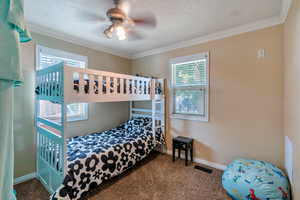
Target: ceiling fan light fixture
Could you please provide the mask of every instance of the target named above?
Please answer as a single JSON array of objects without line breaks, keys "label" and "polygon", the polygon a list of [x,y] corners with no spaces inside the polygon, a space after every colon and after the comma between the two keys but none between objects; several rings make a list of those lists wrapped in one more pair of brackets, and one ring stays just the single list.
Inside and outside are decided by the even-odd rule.
[{"label": "ceiling fan light fixture", "polygon": [[120,35],[122,36],[118,36],[118,40],[126,40],[127,39],[126,35]]},{"label": "ceiling fan light fixture", "polygon": [[125,40],[126,38],[126,32],[123,26],[117,26],[115,31],[117,36],[119,40]]},{"label": "ceiling fan light fixture", "polygon": [[111,23],[109,27],[105,30],[103,32],[104,35],[109,39],[115,38],[119,40],[126,40],[128,36],[131,41],[133,38],[140,39],[141,39],[140,35],[133,31],[133,27],[137,26],[154,28],[156,25],[156,20],[154,16],[150,13],[134,18],[130,18],[129,15],[130,6],[127,0],[111,0],[114,2],[115,6],[107,11],[106,14]]}]

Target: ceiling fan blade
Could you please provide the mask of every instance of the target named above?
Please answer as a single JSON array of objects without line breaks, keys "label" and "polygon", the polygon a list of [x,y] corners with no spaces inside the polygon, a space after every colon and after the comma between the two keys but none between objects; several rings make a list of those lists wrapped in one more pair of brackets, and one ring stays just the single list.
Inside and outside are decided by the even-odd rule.
[{"label": "ceiling fan blade", "polygon": [[111,25],[100,25],[102,26],[97,26],[94,28],[92,30],[93,35],[97,35],[95,36],[102,38],[107,38],[104,33],[104,31]]},{"label": "ceiling fan blade", "polygon": [[101,22],[106,21],[106,18],[102,16],[99,14],[85,10],[81,10],[78,12],[78,16],[81,20],[88,21],[94,21]]},{"label": "ceiling fan blade", "polygon": [[155,28],[157,24],[156,18],[152,13],[148,12],[149,13],[138,15],[134,15],[136,16],[130,19],[134,22],[135,26],[143,28]]}]

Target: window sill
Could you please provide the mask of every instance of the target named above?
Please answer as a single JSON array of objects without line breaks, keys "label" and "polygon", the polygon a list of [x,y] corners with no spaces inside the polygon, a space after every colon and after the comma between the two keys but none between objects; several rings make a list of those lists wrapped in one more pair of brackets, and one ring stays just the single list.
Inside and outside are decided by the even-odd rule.
[{"label": "window sill", "polygon": [[81,116],[77,117],[75,117],[71,116],[73,117],[68,116],[67,118],[67,122],[74,122],[83,121],[87,121],[88,119],[88,117],[79,117]]},{"label": "window sill", "polygon": [[190,120],[192,121],[207,122],[209,121],[207,115],[206,117],[200,116],[187,115],[181,114],[171,114],[170,117],[172,119]]},{"label": "window sill", "polygon": [[[67,120],[65,121],[70,122],[85,121],[89,120],[88,119],[88,117],[78,116],[75,115],[71,116],[67,116]],[[44,118],[48,120],[53,121],[58,123],[59,122],[60,124],[61,116],[57,116],[53,115],[51,116],[42,116],[42,118]]]}]

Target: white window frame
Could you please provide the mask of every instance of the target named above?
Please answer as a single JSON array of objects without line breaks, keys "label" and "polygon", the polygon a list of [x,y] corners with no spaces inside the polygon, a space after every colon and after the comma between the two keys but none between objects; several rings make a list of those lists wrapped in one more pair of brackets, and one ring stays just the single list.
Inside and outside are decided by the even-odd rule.
[{"label": "white window frame", "polygon": [[[68,52],[63,51],[61,50],[50,48],[40,45],[36,45],[36,70],[40,69],[39,68],[40,58],[40,53],[43,53],[58,57],[80,61],[85,63],[85,67],[83,68],[87,68],[88,66],[88,57]],[[86,103],[84,107],[84,115],[82,116],[75,115],[73,116],[68,115],[67,120],[67,122],[72,122],[83,121],[88,120],[89,116],[89,108],[88,103]]]},{"label": "white window frame", "polygon": [[[172,112],[170,117],[175,119],[192,120],[206,122],[210,121],[209,120],[209,107],[210,79],[209,81],[210,75],[209,71],[210,67],[210,59],[209,52],[203,52],[205,53],[201,53],[188,56],[178,57],[170,59],[169,63],[170,67],[171,77],[170,91],[171,97],[171,112]],[[206,90],[205,91],[205,106],[204,104],[205,114],[203,115],[185,114],[181,114],[175,113],[175,94],[176,90],[174,76],[175,69],[174,68],[176,64],[190,62],[197,60],[201,60],[202,59],[206,59],[207,62],[206,67],[207,77],[207,81],[208,85],[202,89]],[[195,86],[195,88],[199,89],[199,86]],[[193,85],[189,87],[193,88]]]}]

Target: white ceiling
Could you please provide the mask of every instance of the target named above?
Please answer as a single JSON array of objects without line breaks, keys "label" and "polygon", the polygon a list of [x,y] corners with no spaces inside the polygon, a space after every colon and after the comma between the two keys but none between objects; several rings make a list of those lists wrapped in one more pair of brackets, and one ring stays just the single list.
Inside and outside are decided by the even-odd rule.
[{"label": "white ceiling", "polygon": [[153,13],[157,20],[157,25],[155,29],[150,30],[138,29],[146,38],[134,41],[126,41],[110,40],[105,38],[102,33],[103,26],[110,23],[107,20],[103,22],[83,20],[84,16],[80,15],[81,11],[85,10],[99,15],[105,17],[105,11],[113,6],[112,0],[25,0],[25,16],[32,31],[53,36],[54,37],[126,57],[133,58],[146,55],[173,48],[185,46],[215,37],[220,37],[240,32],[248,31],[281,23],[282,17],[287,13],[284,2],[288,0],[129,0],[131,7],[129,15],[134,17],[137,14],[149,11]]}]

